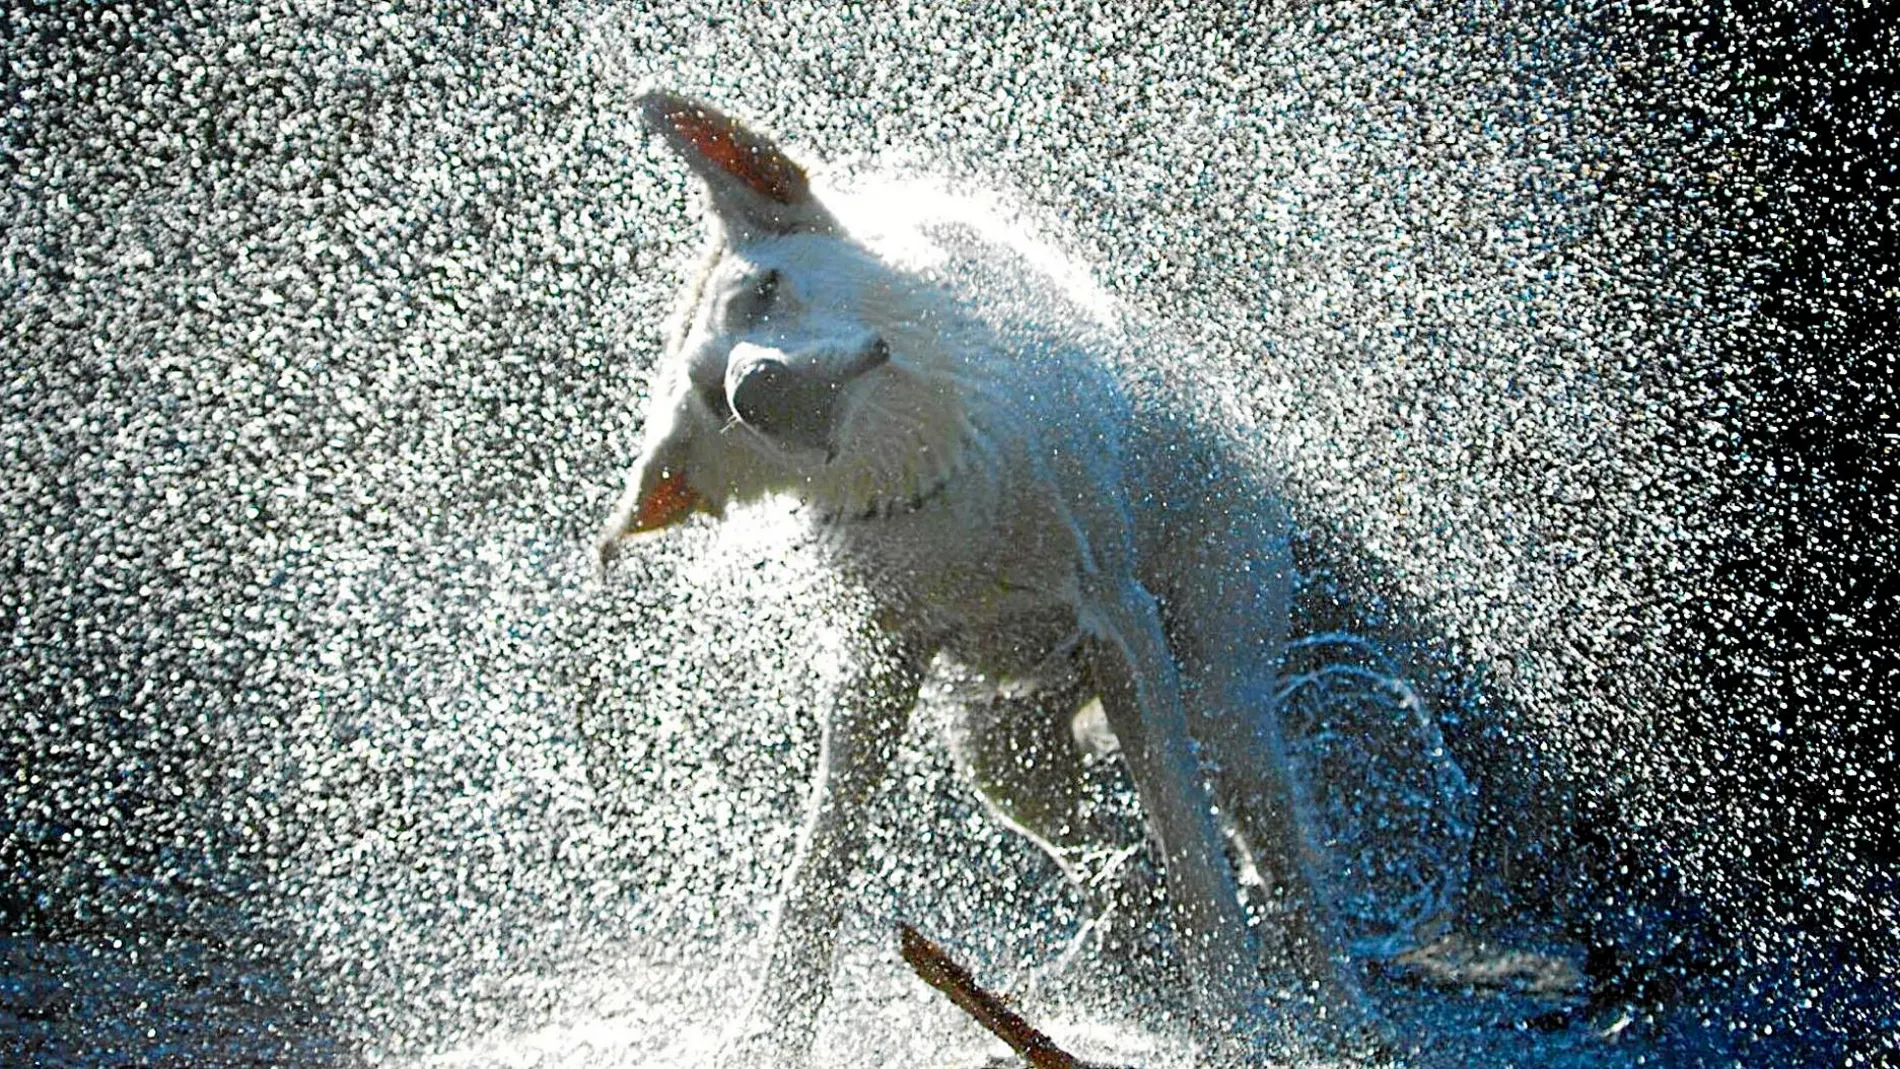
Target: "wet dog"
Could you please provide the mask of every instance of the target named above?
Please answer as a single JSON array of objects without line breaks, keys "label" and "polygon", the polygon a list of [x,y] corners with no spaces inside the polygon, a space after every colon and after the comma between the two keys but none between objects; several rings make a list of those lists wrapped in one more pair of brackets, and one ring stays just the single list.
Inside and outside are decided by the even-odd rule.
[{"label": "wet dog", "polygon": [[1272,890],[1286,961],[1319,996],[1320,1015],[1363,1023],[1364,1001],[1321,890],[1322,862],[1272,709],[1291,583],[1287,520],[1270,485],[1226,444],[1225,431],[1144,373],[1139,337],[1118,327],[1117,313],[1002,227],[928,217],[929,198],[818,196],[803,169],[769,140],[707,106],[664,92],[642,98],[645,121],[706,185],[711,251],[689,283],[650,395],[643,450],[599,542],[605,560],[623,539],[771,495],[793,496],[826,558],[872,600],[859,632],[863,648],[829,715],[809,815],[779,911],[767,984],[725,1057],[742,1065],[803,1062],[827,988],[844,887],[864,836],[866,800],[882,777],[927,671],[951,671],[981,682],[956,726],[956,751],[995,813],[1069,865],[1085,822],[1063,810],[1082,765],[1069,728],[1079,708],[1097,698],[1132,778],[1163,868],[1174,930],[1195,988],[1194,1017],[1202,1034],[1241,1061],[1255,1054],[1274,1018],[1228,852],[1235,845]]}]

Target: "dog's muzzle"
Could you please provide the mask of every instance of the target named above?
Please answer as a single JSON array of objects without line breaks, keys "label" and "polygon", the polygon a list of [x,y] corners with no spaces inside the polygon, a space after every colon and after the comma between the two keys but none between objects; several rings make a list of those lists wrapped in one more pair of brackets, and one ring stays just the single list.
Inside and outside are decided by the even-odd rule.
[{"label": "dog's muzzle", "polygon": [[788,446],[825,451],[829,455],[833,448],[832,436],[843,390],[852,380],[889,361],[891,352],[880,337],[851,361],[840,367],[822,359],[804,359],[775,350],[743,344],[734,348],[728,370],[728,399],[733,412],[742,423],[769,439]]}]

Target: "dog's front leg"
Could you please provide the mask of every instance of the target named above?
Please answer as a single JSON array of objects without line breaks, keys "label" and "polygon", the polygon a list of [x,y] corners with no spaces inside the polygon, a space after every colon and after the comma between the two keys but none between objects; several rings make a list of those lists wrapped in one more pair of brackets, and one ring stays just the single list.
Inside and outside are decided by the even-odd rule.
[{"label": "dog's front leg", "polygon": [[932,650],[901,635],[873,630],[859,644],[823,728],[821,752],[798,849],[778,909],[769,964],[760,993],[739,1034],[728,1042],[721,1063],[733,1066],[797,1066],[807,1064],[818,1016],[829,990],[834,950],[843,910],[842,896],[862,849],[869,800],[884,777],[913,707]]},{"label": "dog's front leg", "polygon": [[1263,879],[1285,939],[1287,955],[1275,968],[1295,967],[1308,996],[1283,1002],[1286,1018],[1317,1044],[1365,1054],[1392,1048],[1396,1042],[1362,988],[1357,969],[1349,959],[1326,886],[1331,863],[1317,837],[1309,786],[1297,778],[1277,716],[1278,665],[1288,630],[1292,568],[1286,515],[1268,499],[1258,496],[1222,502],[1208,513],[1209,524],[1180,532],[1181,546],[1171,557],[1178,570],[1167,592],[1174,645],[1182,672],[1189,724],[1204,750],[1218,805]]},{"label": "dog's front leg", "polygon": [[1154,598],[1133,578],[1095,577],[1083,590],[1084,623],[1102,640],[1094,667],[1108,721],[1118,740],[1162,855],[1177,933],[1197,986],[1197,1009],[1203,1034],[1245,1048],[1266,1000],[1256,967],[1256,955],[1189,736],[1177,669],[1165,639]]},{"label": "dog's front leg", "polygon": [[1211,755],[1210,768],[1218,801],[1264,880],[1286,930],[1290,959],[1340,1034],[1379,1040],[1379,1022],[1348,957],[1325,887],[1330,862],[1318,840],[1308,786],[1297,779],[1275,709],[1279,659],[1287,636],[1292,568],[1286,517],[1277,507],[1255,499],[1248,508],[1236,503],[1217,511],[1210,527],[1183,538],[1189,548],[1180,550],[1181,576],[1169,594],[1192,731]]}]

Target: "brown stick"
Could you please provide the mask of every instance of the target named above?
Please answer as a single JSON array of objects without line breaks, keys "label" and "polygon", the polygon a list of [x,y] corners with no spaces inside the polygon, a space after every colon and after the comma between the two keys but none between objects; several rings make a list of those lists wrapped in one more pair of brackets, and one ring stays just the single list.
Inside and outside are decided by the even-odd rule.
[{"label": "brown stick", "polygon": [[908,925],[899,923],[900,954],[921,978],[944,993],[950,1000],[1011,1047],[1033,1069],[1088,1069],[1085,1064],[1063,1051],[1011,1009],[997,996],[978,985],[970,973],[947,955],[940,947]]}]

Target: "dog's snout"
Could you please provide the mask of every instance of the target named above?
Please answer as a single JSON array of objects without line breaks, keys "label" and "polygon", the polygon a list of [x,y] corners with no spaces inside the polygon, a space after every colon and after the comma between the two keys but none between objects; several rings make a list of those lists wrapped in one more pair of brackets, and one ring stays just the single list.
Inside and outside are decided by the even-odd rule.
[{"label": "dog's snout", "polygon": [[840,384],[815,371],[792,366],[784,361],[770,357],[756,359],[734,369],[729,390],[730,405],[738,419],[763,435],[789,445],[815,449],[827,449]]},{"label": "dog's snout", "polygon": [[729,359],[726,382],[727,400],[735,417],[753,430],[784,445],[833,452],[832,436],[847,385],[892,361],[891,350],[882,338],[875,338],[847,359],[840,359],[835,350],[790,353],[745,343],[735,346]]},{"label": "dog's snout", "polygon": [[735,414],[744,422],[768,434],[782,407],[778,400],[791,379],[791,372],[782,361],[761,358],[743,369],[731,387],[730,404]]}]

